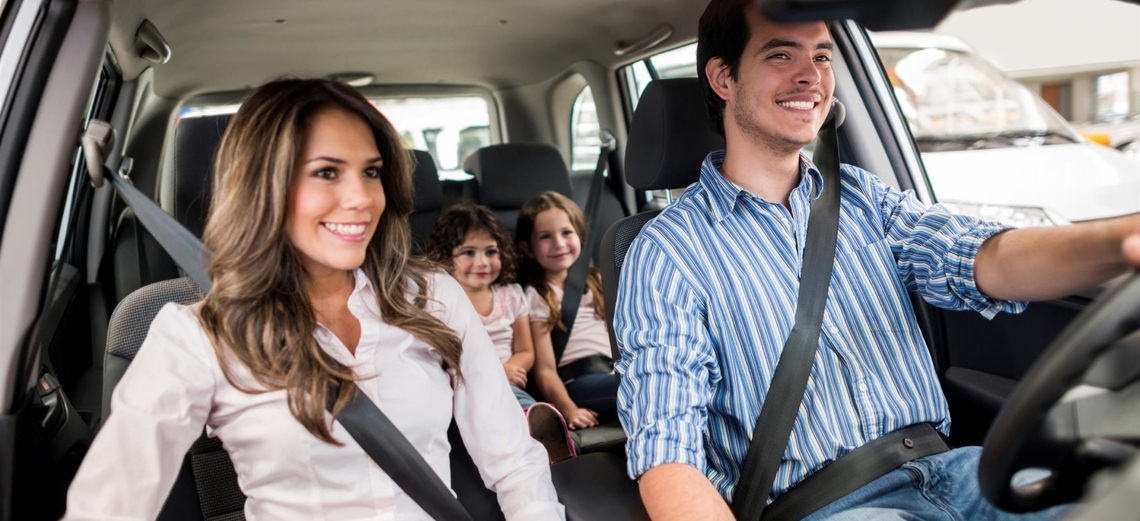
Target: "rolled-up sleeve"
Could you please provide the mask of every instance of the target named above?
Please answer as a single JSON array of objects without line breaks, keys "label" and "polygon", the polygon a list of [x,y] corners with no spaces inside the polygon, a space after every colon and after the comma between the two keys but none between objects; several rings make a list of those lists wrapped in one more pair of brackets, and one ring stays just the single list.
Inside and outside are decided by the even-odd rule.
[{"label": "rolled-up sleeve", "polygon": [[859,178],[859,182],[872,191],[873,200],[878,202],[885,233],[897,262],[898,271],[908,290],[917,292],[932,305],[949,310],[973,310],[990,319],[1000,312],[1019,313],[1026,308],[1027,302],[992,299],[981,292],[976,285],[974,266],[978,250],[987,239],[1011,228],[996,222],[986,221],[953,213],[941,205],[926,206],[917,200],[912,191],[900,192],[889,188],[873,175],[851,166],[850,171]]},{"label": "rolled-up sleeve", "polygon": [[505,518],[509,521],[540,521],[565,519],[564,508],[558,501],[552,482],[546,450],[530,436],[524,415],[507,381],[495,349],[481,321],[459,284],[449,276],[437,275],[434,297],[446,308],[448,326],[456,331],[464,345],[460,363],[464,381],[455,388],[454,417],[465,444],[486,486],[495,491]]},{"label": "rolled-up sleeve", "polygon": [[716,370],[702,302],[687,277],[678,269],[670,253],[643,233],[630,248],[625,261],[615,308],[615,332],[621,353],[616,369],[622,376],[618,397],[620,418],[629,437],[626,448],[628,458],[627,469],[631,478],[635,479],[654,466],[670,463],[685,463],[707,473],[708,467],[704,445],[704,433],[707,428],[707,407],[711,394],[711,379]]}]

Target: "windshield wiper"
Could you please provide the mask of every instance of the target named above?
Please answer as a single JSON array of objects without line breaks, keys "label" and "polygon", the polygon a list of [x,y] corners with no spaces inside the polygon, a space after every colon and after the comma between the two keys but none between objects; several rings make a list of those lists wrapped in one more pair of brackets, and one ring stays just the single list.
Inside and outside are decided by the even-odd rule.
[{"label": "windshield wiper", "polygon": [[1043,130],[1030,130],[1010,131],[998,133],[992,137],[998,138],[1015,139],[1042,138],[1059,138],[1072,143],[1079,142],[1072,135],[1049,129]]},{"label": "windshield wiper", "polygon": [[1043,144],[1074,143],[1079,142],[1070,135],[1051,130],[1018,130],[983,134],[937,135],[920,136],[915,138],[920,150],[924,152],[933,152],[1001,148],[1019,145],[1018,140],[1043,140]]}]

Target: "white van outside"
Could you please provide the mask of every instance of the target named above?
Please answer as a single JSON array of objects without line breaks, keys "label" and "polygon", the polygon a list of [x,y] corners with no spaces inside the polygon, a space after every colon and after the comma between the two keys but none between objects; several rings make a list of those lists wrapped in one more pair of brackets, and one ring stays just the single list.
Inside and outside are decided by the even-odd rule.
[{"label": "white van outside", "polygon": [[871,36],[918,145],[936,198],[958,212],[999,220],[1018,226],[1043,225],[1090,220],[1140,212],[1140,167],[1118,151],[1087,141],[1039,97],[1001,72],[962,41],[950,36],[917,32],[881,32]]}]

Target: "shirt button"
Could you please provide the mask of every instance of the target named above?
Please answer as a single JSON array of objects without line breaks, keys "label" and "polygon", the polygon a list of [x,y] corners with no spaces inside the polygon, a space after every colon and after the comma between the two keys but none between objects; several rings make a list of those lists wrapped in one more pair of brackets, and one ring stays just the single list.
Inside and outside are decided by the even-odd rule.
[{"label": "shirt button", "polygon": [[831,326],[830,329],[829,329],[832,334],[839,334],[839,328],[835,326]]},{"label": "shirt button", "polygon": [[860,383],[858,387],[860,392],[866,393],[868,390],[868,386],[864,383]]}]

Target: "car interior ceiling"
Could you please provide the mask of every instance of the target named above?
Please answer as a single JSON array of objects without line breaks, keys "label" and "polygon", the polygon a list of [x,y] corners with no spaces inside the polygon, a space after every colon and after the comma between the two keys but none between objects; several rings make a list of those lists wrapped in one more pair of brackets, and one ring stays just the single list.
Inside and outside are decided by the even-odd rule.
[{"label": "car interior ceiling", "polygon": [[[387,70],[385,83],[360,88],[368,97],[478,95],[490,100],[492,145],[479,150],[462,165],[475,178],[468,181],[441,180],[430,154],[415,149],[416,206],[409,222],[419,245],[440,213],[455,204],[470,202],[490,205],[511,227],[524,200],[547,189],[565,193],[583,206],[591,179],[588,173],[570,171],[570,107],[583,86],[592,88],[601,127],[612,131],[618,140],[613,184],[606,184],[598,223],[593,224],[595,261],[607,271],[606,310],[612,313],[624,250],[614,251],[604,232],[617,221],[631,226],[616,243],[626,245],[649,217],[644,190],[681,188],[693,179],[660,171],[688,165],[720,142],[690,124],[704,111],[700,99],[690,99],[700,111],[687,110],[673,125],[635,133],[639,112],[629,108],[619,67],[693,40],[703,2],[632,0],[619,8],[609,1],[589,0],[571,7],[558,2],[522,10],[507,0],[478,3],[456,0],[411,5],[390,23],[408,28],[386,34],[363,22],[351,24],[329,41],[302,48],[345,18],[374,19],[377,15],[350,0],[296,4],[271,15],[258,3],[128,1],[116,2],[106,54],[113,82],[96,113],[114,124],[119,134],[108,163],[128,166],[131,183],[156,199],[188,229],[200,236],[209,195],[211,160],[230,116],[175,117],[181,107],[234,101],[263,81],[292,71],[345,72],[327,69],[330,55],[346,70]],[[124,340],[112,314],[144,313],[155,303],[127,296],[148,285],[163,282],[182,299],[196,299],[171,259],[108,188],[90,191],[77,219],[88,238],[71,259],[56,266],[51,288],[63,297],[50,298],[40,328],[51,329],[38,376],[57,386],[70,411],[48,439],[62,492],[105,415],[110,390],[127,366],[141,337]],[[1056,335],[1089,301],[1079,296],[989,321],[972,314],[937,311],[915,297],[912,303],[949,398],[957,442],[978,444],[1005,397]],[[837,95],[847,107],[847,120],[840,134],[842,160],[873,171],[895,188],[913,189],[928,203],[934,198],[912,144],[901,143],[897,136],[910,136],[895,107],[883,106],[891,97],[877,72],[853,54],[865,39],[852,23],[831,25],[839,49],[834,64]],[[202,437],[191,451],[161,519],[186,519],[175,512],[194,510],[195,520],[235,514],[244,500],[226,455],[217,441]],[[476,470],[461,449],[452,463],[458,495],[473,512],[497,512],[493,496],[479,484]],[[134,56],[136,28],[146,19],[159,26],[178,59],[161,66]],[[623,455],[624,433],[616,422],[574,434],[584,451]],[[661,45],[631,55],[615,56],[614,43],[635,39],[663,22],[675,30]],[[678,99],[694,98],[694,80],[669,82],[664,107],[675,107]],[[462,28],[432,25],[429,37],[421,27],[440,10],[473,22]],[[406,55],[382,52],[407,40],[424,44]],[[194,479],[201,475],[221,476],[219,488],[204,491]],[[466,49],[443,59],[429,44]],[[528,24],[550,30],[537,46]],[[353,39],[372,42],[368,49],[345,48]],[[348,15],[332,21],[318,15],[320,10]],[[116,309],[123,301],[142,308]],[[554,28],[541,20],[564,20]],[[463,447],[453,428],[452,444]],[[595,12],[610,11],[603,22]],[[312,27],[301,20],[323,20]],[[1015,343],[1020,349],[996,348]],[[656,165],[646,158],[665,158]]]}]

